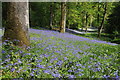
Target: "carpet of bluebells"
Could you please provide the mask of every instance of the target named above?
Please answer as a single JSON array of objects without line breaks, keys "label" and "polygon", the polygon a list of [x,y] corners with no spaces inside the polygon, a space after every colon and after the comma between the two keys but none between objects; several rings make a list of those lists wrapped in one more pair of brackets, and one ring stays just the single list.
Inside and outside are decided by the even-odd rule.
[{"label": "carpet of bluebells", "polygon": [[[31,45],[27,50],[23,51],[17,47],[11,46],[10,45],[12,42],[7,41],[2,45],[8,48],[2,50],[2,60],[1,64],[0,62],[1,68],[0,66],[2,74],[1,78],[25,78],[29,77],[34,78],[114,78],[119,79],[120,77],[120,73],[119,71],[120,67],[119,62],[120,46],[116,44],[103,41],[100,41],[92,39],[82,37],[78,36],[68,33],[60,33],[56,31],[45,30],[41,30],[31,29],[30,32]],[[17,40],[14,41],[17,42]]]}]

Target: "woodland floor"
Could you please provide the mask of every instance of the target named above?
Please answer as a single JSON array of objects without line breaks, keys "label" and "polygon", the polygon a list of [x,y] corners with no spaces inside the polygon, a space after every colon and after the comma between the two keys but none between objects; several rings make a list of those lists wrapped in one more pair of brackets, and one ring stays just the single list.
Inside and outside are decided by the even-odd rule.
[{"label": "woodland floor", "polygon": [[[11,59],[6,59],[1,63],[3,64],[5,63],[6,65],[2,66],[3,70],[5,73],[4,77],[10,77],[17,73],[18,77],[23,75],[24,74],[29,77],[31,76],[35,76],[38,78],[53,78],[58,77],[65,78],[69,77],[70,78],[88,78],[86,77],[93,78],[110,78],[108,77],[115,78],[119,78],[119,68],[120,68],[118,63],[119,63],[119,57],[120,50],[118,50],[120,46],[119,46],[116,44],[104,41],[102,41],[94,39],[87,38],[75,35],[67,32],[65,33],[60,33],[56,31],[48,30],[42,30],[34,29],[30,29],[30,33],[31,47],[30,46],[29,52],[21,52],[19,53],[24,55],[21,56],[20,59],[13,57],[11,61]],[[11,56],[5,51],[1,51],[5,54]],[[14,52],[9,52],[15,55],[20,52],[17,52],[13,53]],[[17,64],[20,67],[16,67]],[[14,67],[10,67],[12,66],[16,66]],[[23,71],[20,70],[22,69]],[[32,64],[32,68],[31,66]]]},{"label": "woodland floor", "polygon": [[[76,37],[79,38],[80,40],[83,39],[84,41],[89,41],[90,43],[91,41],[93,42],[95,41],[99,43],[110,44],[110,45],[119,45],[115,43],[107,42],[107,41],[97,40],[93,38],[93,39],[92,38],[91,39],[90,38],[82,37],[82,36],[78,36],[73,34],[87,34],[87,33],[91,33],[91,32],[81,32],[82,31],[72,30],[72,29],[67,29],[67,32],[66,33],[61,33],[61,34],[59,32],[56,32],[56,31],[50,31],[50,30],[46,30],[46,31],[44,30],[43,31],[45,31],[45,33],[48,33],[48,35],[52,35],[48,33],[48,32],[51,32],[52,33],[53,32],[54,33],[54,32],[58,34],[56,36],[58,36],[61,35],[62,36],[62,34],[63,34],[63,36],[66,35],[66,38],[67,36],[73,36],[71,38],[73,38]],[[34,33],[37,33],[43,30],[38,30],[38,29],[30,29],[30,31],[32,33],[34,32]],[[35,31],[37,31],[35,32]],[[47,32],[47,31],[49,31]]]},{"label": "woodland floor", "polygon": [[[65,30],[67,31],[66,34],[70,33],[74,34],[85,34],[90,33],[92,32],[83,32],[75,30],[69,29]],[[0,47],[2,45],[1,41],[2,39],[1,38],[3,34],[3,32],[1,28],[0,31]],[[116,45],[118,44],[108,42],[107,44],[110,44],[113,45],[111,44]],[[32,32],[32,30],[38,30],[36,29],[30,29],[30,32]],[[106,41],[101,41],[102,43],[106,43]],[[95,40],[99,42],[101,40]],[[84,36],[83,38],[85,38]],[[88,39],[87,37],[86,39]],[[72,34],[70,34],[70,35],[71,35]],[[76,35],[74,35],[74,36],[75,36]],[[91,42],[91,39],[90,40]]]}]

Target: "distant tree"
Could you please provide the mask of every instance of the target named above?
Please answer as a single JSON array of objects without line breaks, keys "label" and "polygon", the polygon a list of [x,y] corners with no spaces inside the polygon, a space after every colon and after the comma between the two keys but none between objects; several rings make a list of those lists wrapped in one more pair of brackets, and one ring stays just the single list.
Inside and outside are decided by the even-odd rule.
[{"label": "distant tree", "polygon": [[54,28],[53,27],[53,3],[51,3],[50,6],[50,29]]},{"label": "distant tree", "polygon": [[67,6],[66,13],[67,11],[66,20],[66,28],[68,28],[69,30],[70,26],[70,22],[68,21],[69,19],[70,11],[70,7],[68,3],[67,4],[66,2]]},{"label": "distant tree", "polygon": [[66,22],[66,2],[61,2],[61,19],[60,28],[60,32],[63,33],[65,32]]},{"label": "distant tree", "polygon": [[107,7],[108,3],[106,2],[105,2],[103,7],[104,7],[103,17],[102,20],[101,24],[98,28],[98,37],[102,36],[101,35],[102,30],[104,26],[104,24],[106,17],[107,11]]},{"label": "distant tree", "polygon": [[[29,30],[29,11],[28,2],[8,2],[6,3],[7,5],[7,14],[6,23],[5,30],[4,34],[3,39],[2,41],[4,42],[5,40],[9,40],[13,42],[13,44],[13,45],[23,47],[21,48],[25,48],[30,45]],[[14,43],[16,40],[20,40],[19,41],[18,43]]]},{"label": "distant tree", "polygon": [[100,4],[98,2],[98,9],[97,20],[98,25],[99,27],[100,18],[99,20],[100,16],[100,12],[99,14],[100,8]]},{"label": "distant tree", "polygon": [[6,23],[6,19],[7,15],[6,17],[7,13],[7,7],[6,2],[2,2],[2,22],[3,26],[1,27],[5,27]]}]

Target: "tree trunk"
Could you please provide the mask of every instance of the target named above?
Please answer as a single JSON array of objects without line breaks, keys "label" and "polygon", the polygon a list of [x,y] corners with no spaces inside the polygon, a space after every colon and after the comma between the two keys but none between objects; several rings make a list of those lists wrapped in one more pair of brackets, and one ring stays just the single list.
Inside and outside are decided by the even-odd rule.
[{"label": "tree trunk", "polygon": [[[5,30],[3,40],[2,39],[3,43],[5,40],[9,40],[13,42],[13,44],[13,45],[18,46],[25,49],[26,48],[28,47],[30,43],[29,30],[29,7],[28,2],[8,2],[7,5],[8,6],[7,9],[8,7],[7,12],[7,26],[5,26]],[[19,40],[19,41],[18,43],[14,43],[16,41],[14,40]]]},{"label": "tree trunk", "polygon": [[88,28],[86,26],[85,31],[86,33],[88,29]]},{"label": "tree trunk", "polygon": [[69,30],[70,28],[70,24],[69,20],[70,14],[70,7],[69,6],[71,5],[67,4],[67,13],[66,18],[67,16],[67,21],[66,25]]},{"label": "tree trunk", "polygon": [[52,23],[53,21],[53,4],[51,2],[50,9],[50,29],[54,28],[53,27]]},{"label": "tree trunk", "polygon": [[107,1],[104,5],[104,10],[103,17],[100,27],[98,29],[98,37],[101,37],[101,33],[104,26],[103,27],[106,16],[107,8]]},{"label": "tree trunk", "polygon": [[66,20],[66,2],[61,2],[61,23],[60,28],[60,32],[63,33],[65,32]]},{"label": "tree trunk", "polygon": [[82,18],[82,29],[81,29],[83,32],[86,25],[85,17],[87,16],[83,15]]},{"label": "tree trunk", "polygon": [[98,2],[98,10],[97,21],[99,27],[99,13],[100,9],[99,4]]},{"label": "tree trunk", "polygon": [[32,6],[30,2],[29,4],[29,25],[30,27],[35,26],[34,23],[33,23],[31,18],[32,16],[31,17],[32,13],[31,14],[32,10]]},{"label": "tree trunk", "polygon": [[90,27],[92,27],[93,17],[91,14],[90,18],[91,16],[90,21]]},{"label": "tree trunk", "polygon": [[86,23],[85,32],[87,32],[88,24],[88,16],[86,12]]}]

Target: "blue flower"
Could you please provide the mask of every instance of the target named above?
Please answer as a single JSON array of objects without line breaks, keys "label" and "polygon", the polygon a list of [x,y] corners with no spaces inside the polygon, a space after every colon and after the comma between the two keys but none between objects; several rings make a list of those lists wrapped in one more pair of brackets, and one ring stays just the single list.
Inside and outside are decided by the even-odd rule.
[{"label": "blue flower", "polygon": [[52,68],[52,66],[48,66],[48,68]]},{"label": "blue flower", "polygon": [[[14,80],[19,80],[17,79],[11,79]],[[21,79],[20,78],[20,80],[21,80]]]},{"label": "blue flower", "polygon": [[99,71],[102,69],[100,68],[95,68]]},{"label": "blue flower", "polygon": [[84,71],[81,69],[76,69],[79,71]]},{"label": "blue flower", "polygon": [[12,65],[17,65],[19,63],[15,63]]},{"label": "blue flower", "polygon": [[13,68],[12,67],[11,72],[14,72],[15,70],[15,68]]},{"label": "blue flower", "polygon": [[23,56],[30,55],[32,54],[30,53],[27,53],[23,54]]},{"label": "blue flower", "polygon": [[43,70],[43,72],[49,74],[50,72],[50,70]]},{"label": "blue flower", "polygon": [[107,78],[111,76],[108,75],[103,75],[103,78]]},{"label": "blue flower", "polygon": [[83,66],[80,64],[76,64],[76,66]]},{"label": "blue flower", "polygon": [[116,79],[120,79],[120,76],[116,75],[115,79],[116,77]]},{"label": "blue flower", "polygon": [[60,75],[61,74],[56,73],[58,74],[52,73],[52,76],[56,77],[54,78],[58,77],[59,79]]},{"label": "blue flower", "polygon": [[4,60],[7,62],[8,62],[11,60],[9,59]]},{"label": "blue flower", "polygon": [[23,63],[19,60],[21,59],[18,59],[18,63]]},{"label": "blue flower", "polygon": [[67,60],[69,58],[65,57],[64,56],[64,60]]},{"label": "blue flower", "polygon": [[11,63],[7,65],[11,66],[14,64]]},{"label": "blue flower", "polygon": [[20,70],[17,70],[19,71],[15,71],[18,73],[20,73]]},{"label": "blue flower", "polygon": [[10,40],[5,40],[5,42],[8,42]]},{"label": "blue flower", "polygon": [[44,58],[45,56],[46,58],[50,56],[46,54],[44,54]]},{"label": "blue flower", "polygon": [[27,70],[22,70],[25,72]]},{"label": "blue flower", "polygon": [[38,64],[38,65],[35,66],[41,68],[46,68],[42,65]]},{"label": "blue flower", "polygon": [[90,68],[92,66],[90,65],[87,67]]},{"label": "blue flower", "polygon": [[10,65],[6,65],[6,68],[10,67],[8,66]]},{"label": "blue flower", "polygon": [[21,66],[19,69],[23,69]]},{"label": "blue flower", "polygon": [[30,73],[30,76],[34,76],[34,74],[32,73]]},{"label": "blue flower", "polygon": [[69,78],[75,78],[75,76],[73,75],[69,75]]},{"label": "blue flower", "polygon": [[33,70],[37,70],[37,68],[33,68]]},{"label": "blue flower", "polygon": [[42,62],[42,60],[37,60],[37,62]]},{"label": "blue flower", "polygon": [[61,61],[61,60],[56,63],[58,65],[62,65],[63,61]]},{"label": "blue flower", "polygon": [[82,76],[83,74],[82,73],[77,76]]},{"label": "blue flower", "polygon": [[21,50],[18,51],[21,53],[23,53],[23,51]]},{"label": "blue flower", "polygon": [[2,49],[2,53],[5,53],[4,49],[3,51]]}]

